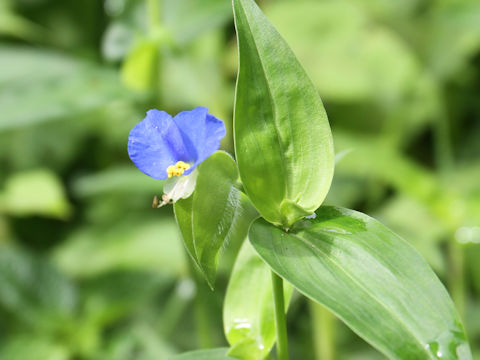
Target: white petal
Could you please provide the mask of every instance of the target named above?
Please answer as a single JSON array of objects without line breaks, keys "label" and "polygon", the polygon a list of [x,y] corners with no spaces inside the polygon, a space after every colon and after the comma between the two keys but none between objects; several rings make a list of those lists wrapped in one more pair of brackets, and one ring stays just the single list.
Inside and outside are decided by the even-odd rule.
[{"label": "white petal", "polygon": [[182,176],[172,177],[166,180],[165,180],[163,189],[165,194],[168,201],[176,202],[180,199],[188,198],[194,191],[198,174],[196,168],[193,172],[186,176]]}]

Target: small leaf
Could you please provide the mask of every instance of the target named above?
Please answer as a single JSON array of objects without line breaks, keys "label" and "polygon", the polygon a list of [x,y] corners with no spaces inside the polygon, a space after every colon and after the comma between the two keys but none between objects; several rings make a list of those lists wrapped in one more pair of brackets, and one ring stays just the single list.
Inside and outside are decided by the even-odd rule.
[{"label": "small leaf", "polygon": [[179,225],[188,251],[203,273],[210,286],[213,288],[220,254],[221,250],[231,241],[241,240],[246,237],[249,225],[258,215],[248,198],[238,187],[238,172],[234,160],[226,152],[216,152],[198,167],[199,172],[194,193],[190,198],[178,201],[174,206],[176,218]]},{"label": "small leaf", "polygon": [[235,148],[240,174],[246,191],[262,216],[270,222],[287,227],[302,217],[309,215],[319,207],[327,194],[333,175],[334,158],[332,138],[326,114],[317,91],[293,53],[286,43],[262,13],[253,0],[233,0],[234,12],[239,46],[240,64],[237,82],[234,120],[235,136]]},{"label": "small leaf", "polygon": [[217,349],[200,350],[189,352],[172,357],[171,360],[237,360],[226,355],[229,348],[219,348]]},{"label": "small leaf", "polygon": [[[268,355],[276,339],[274,316],[273,292],[271,280],[271,270],[256,253],[249,242],[244,242],[237,259],[228,286],[224,306],[224,330],[231,347],[229,355],[245,360],[262,360]],[[285,284],[284,290],[285,302],[287,308],[293,289],[289,284]]]},{"label": "small leaf", "polygon": [[392,359],[472,359],[463,328],[448,293],[426,262],[410,245],[379,222],[363,214],[347,209],[331,207],[321,207],[316,213],[316,218],[297,222],[288,233],[269,224],[264,220],[258,220],[252,224],[249,236],[252,244],[259,254],[272,268],[304,294],[328,308],[365,340]]}]

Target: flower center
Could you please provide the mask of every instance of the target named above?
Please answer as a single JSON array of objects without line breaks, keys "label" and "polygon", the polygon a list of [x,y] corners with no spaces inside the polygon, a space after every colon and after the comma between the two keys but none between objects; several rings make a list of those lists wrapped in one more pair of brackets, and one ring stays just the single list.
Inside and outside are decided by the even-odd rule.
[{"label": "flower center", "polygon": [[184,172],[191,167],[190,165],[182,161],[178,161],[175,165],[171,165],[166,169],[169,178],[173,177],[174,176],[179,176],[183,175]]}]

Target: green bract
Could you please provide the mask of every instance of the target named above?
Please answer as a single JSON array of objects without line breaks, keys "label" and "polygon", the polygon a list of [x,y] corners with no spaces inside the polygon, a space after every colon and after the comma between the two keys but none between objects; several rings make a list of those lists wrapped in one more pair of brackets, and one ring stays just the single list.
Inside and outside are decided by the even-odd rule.
[{"label": "green bract", "polygon": [[213,289],[217,268],[219,255],[225,243],[231,241],[235,238],[245,239],[250,224],[254,218],[258,216],[248,198],[238,187],[238,173],[236,165],[231,156],[223,152],[216,152],[198,167],[199,172],[194,194],[188,198],[177,202],[174,206],[176,216],[187,250],[202,271],[209,284]]},{"label": "green bract", "polygon": [[332,138],[326,114],[317,91],[289,47],[252,0],[234,0],[233,5],[239,48],[240,62],[236,92],[234,122],[235,136],[235,148],[240,174],[246,191],[255,206],[264,218],[274,224],[288,227],[301,218],[312,213],[320,206],[329,189],[333,174],[334,157]]},{"label": "green bract", "polygon": [[392,359],[453,359],[470,360],[471,356],[462,325],[446,290],[423,258],[406,242],[376,220],[355,211],[333,207],[321,207],[316,213],[316,219],[303,220],[294,225],[288,233],[262,220],[258,220],[252,224],[249,235],[252,244],[259,254],[272,268],[304,294],[327,307],[363,338]]}]

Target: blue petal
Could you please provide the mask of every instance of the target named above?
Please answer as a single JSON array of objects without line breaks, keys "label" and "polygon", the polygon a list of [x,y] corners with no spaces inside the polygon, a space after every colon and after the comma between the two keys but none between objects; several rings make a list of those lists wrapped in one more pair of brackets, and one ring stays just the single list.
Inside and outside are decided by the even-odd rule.
[{"label": "blue petal", "polygon": [[156,179],[162,180],[168,177],[166,170],[168,166],[175,164],[179,161],[192,162],[198,157],[187,150],[183,137],[175,122],[169,114],[163,111],[153,110],[149,110],[146,117],[131,130],[128,143],[128,152],[131,159],[138,168],[146,174]]},{"label": "blue petal", "polygon": [[208,113],[208,108],[202,107],[198,107],[190,111],[185,111],[178,114],[173,119],[180,130],[184,139],[185,146],[189,154],[195,155],[195,159],[192,167],[185,172],[187,176],[199,164],[220,148],[220,140],[225,136],[226,132],[225,126],[223,122],[212,115]]}]

